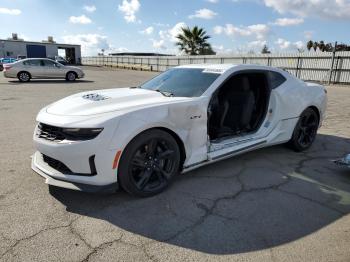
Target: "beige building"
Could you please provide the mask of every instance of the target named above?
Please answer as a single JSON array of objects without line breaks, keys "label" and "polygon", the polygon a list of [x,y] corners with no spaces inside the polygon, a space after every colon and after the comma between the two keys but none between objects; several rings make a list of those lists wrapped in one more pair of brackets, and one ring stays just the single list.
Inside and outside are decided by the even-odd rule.
[{"label": "beige building", "polygon": [[7,39],[0,39],[0,57],[23,58],[55,58],[55,56],[61,56],[66,59],[69,63],[76,64],[81,64],[81,45],[61,44],[55,42],[52,37],[48,37],[48,39],[41,42],[24,41],[23,39],[19,39],[16,34],[12,34],[12,37]]}]

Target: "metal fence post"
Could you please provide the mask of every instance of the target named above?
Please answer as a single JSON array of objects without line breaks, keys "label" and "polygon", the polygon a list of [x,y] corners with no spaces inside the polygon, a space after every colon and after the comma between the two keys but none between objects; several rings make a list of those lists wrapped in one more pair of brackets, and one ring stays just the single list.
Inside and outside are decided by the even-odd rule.
[{"label": "metal fence post", "polygon": [[298,77],[299,67],[300,57],[298,56],[297,60],[296,71],[295,76]]},{"label": "metal fence post", "polygon": [[328,84],[331,84],[332,77],[333,71],[334,62],[335,58],[337,43],[338,42],[335,42],[335,46],[333,51],[332,54],[331,66],[330,68],[329,79]]},{"label": "metal fence post", "polygon": [[337,77],[340,72],[338,69],[339,62],[341,58],[340,56],[337,56],[337,60],[335,65],[333,83],[337,83],[337,78],[339,77]]}]

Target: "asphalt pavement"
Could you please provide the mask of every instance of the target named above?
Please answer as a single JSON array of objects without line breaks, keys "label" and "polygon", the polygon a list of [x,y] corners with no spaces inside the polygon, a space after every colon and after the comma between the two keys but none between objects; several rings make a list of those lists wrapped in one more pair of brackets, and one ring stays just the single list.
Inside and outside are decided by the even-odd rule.
[{"label": "asphalt pavement", "polygon": [[0,261],[202,261],[350,261],[350,170],[335,165],[330,161],[350,152],[350,86],[328,86],[329,101],[327,118],[312,148],[304,153],[296,153],[283,146],[276,146],[252,152],[207,166],[177,177],[171,187],[163,193],[154,197],[143,199],[134,198],[122,192],[110,195],[95,195],[47,186],[42,178],[30,169],[30,157],[33,152],[32,137],[37,112],[44,106],[66,96],[81,91],[137,85],[156,74],[147,72],[84,67],[86,78],[70,84],[62,80],[37,80],[26,83],[0,78]]}]

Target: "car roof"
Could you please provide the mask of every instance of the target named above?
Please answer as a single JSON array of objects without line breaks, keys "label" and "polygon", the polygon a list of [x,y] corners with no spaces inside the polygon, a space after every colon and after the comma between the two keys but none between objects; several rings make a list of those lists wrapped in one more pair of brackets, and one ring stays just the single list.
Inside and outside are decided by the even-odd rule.
[{"label": "car roof", "polygon": [[253,69],[260,70],[271,70],[276,71],[281,73],[282,70],[277,68],[268,66],[253,64],[189,64],[187,65],[183,65],[176,67],[179,68],[192,68],[203,69],[209,72],[218,73],[222,74],[228,70],[237,67],[244,69],[250,69],[255,70]]},{"label": "car roof", "polygon": [[53,59],[45,58],[26,58],[21,60],[22,61],[23,61],[27,60],[25,61],[30,60],[39,60],[37,59],[44,60],[51,60]]},{"label": "car roof", "polygon": [[230,64],[189,64],[187,65],[178,66],[178,68],[194,68],[203,69],[218,70],[225,71],[234,67],[238,65]]}]

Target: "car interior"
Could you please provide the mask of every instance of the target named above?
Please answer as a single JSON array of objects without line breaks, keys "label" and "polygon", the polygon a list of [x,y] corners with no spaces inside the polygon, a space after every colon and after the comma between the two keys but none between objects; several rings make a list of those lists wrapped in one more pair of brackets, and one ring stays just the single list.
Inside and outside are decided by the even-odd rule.
[{"label": "car interior", "polygon": [[265,118],[269,101],[270,94],[270,90],[266,74],[259,72],[248,72],[234,75],[225,82],[216,92],[213,96],[208,109],[208,129],[210,140],[220,140],[235,136],[239,136],[252,133],[258,130]]}]

